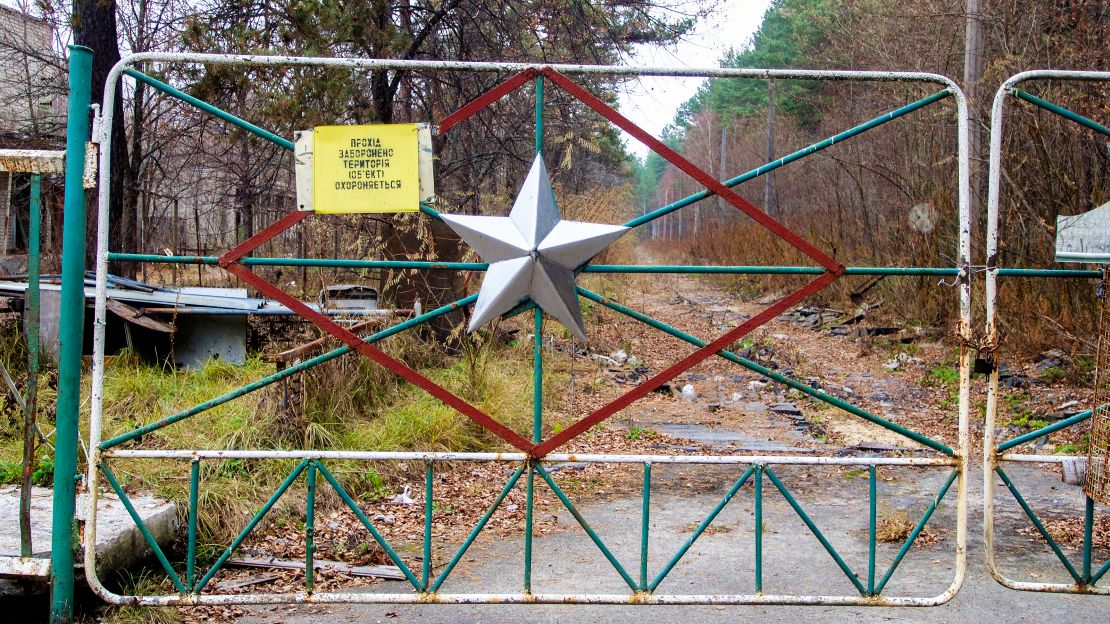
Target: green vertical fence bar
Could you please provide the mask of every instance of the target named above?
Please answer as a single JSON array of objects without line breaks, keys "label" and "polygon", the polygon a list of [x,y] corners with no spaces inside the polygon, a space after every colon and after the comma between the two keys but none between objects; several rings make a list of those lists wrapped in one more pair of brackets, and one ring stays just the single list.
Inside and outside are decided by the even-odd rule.
[{"label": "green vertical fence bar", "polygon": [[757,594],[763,594],[762,571],[763,521],[763,497],[762,495],[764,466],[761,464],[756,466],[756,478],[754,484],[754,507],[755,541],[755,588]]},{"label": "green vertical fence bar", "polygon": [[433,461],[429,458],[426,462],[425,481],[425,523],[423,541],[423,556],[421,576],[421,585],[422,591],[427,591],[429,586],[432,554],[431,552],[433,509],[433,490],[434,472]]},{"label": "green vertical fence bar", "polygon": [[534,498],[534,469],[533,462],[529,461],[527,469],[526,498],[526,505],[524,559],[523,592],[527,594],[531,594],[531,582],[533,527],[534,518],[533,514]]},{"label": "green vertical fence bar", "polygon": [[198,507],[199,495],[199,475],[200,461],[197,457],[191,461],[190,476],[190,484],[189,503],[187,525],[187,556],[186,582],[189,592],[193,590],[195,583],[195,571],[197,536],[197,521],[199,513]]},{"label": "green vertical fence bar", "polygon": [[50,620],[52,624],[70,623],[73,617],[74,567],[74,531],[77,458],[82,359],[86,223],[85,194],[83,183],[86,144],[89,137],[89,111],[91,95],[92,50],[86,47],[70,45],[70,56],[66,146],[62,265],[62,286],[60,312],[60,347],[58,393],[56,409],[55,460],[52,525],[51,603]]},{"label": "green vertical fence bar", "polygon": [[1085,583],[1091,584],[1092,580],[1092,548],[1094,513],[1095,510],[1094,501],[1091,497],[1085,496],[1085,513],[1084,526],[1082,574]]},{"label": "green vertical fence bar", "polygon": [[535,82],[535,151],[538,156],[542,153],[544,141],[544,134],[543,111],[545,101],[544,94],[544,77],[541,75],[536,77]]},{"label": "green vertical fence bar", "polygon": [[645,462],[643,470],[642,518],[641,529],[640,579],[640,591],[647,591],[649,539],[650,499],[651,470],[652,466],[650,462]]},{"label": "green vertical fence bar", "polygon": [[[542,329],[543,319],[542,310],[537,307],[534,312],[533,357],[533,442],[538,444],[541,440],[542,432],[542,409],[543,405],[542,366]],[[524,554],[525,565],[523,583],[524,593],[531,593],[532,552],[533,538],[534,508],[534,482],[535,472],[533,462],[529,461],[527,469],[526,494],[525,543]],[[536,96],[542,100],[542,87]],[[541,136],[539,126],[537,132],[537,137]]]},{"label": "green vertical fence bar", "polygon": [[868,466],[869,480],[869,530],[868,553],[868,595],[874,595],[875,587],[876,534],[877,506],[877,470],[876,465],[872,464]]},{"label": "green vertical fence bar", "polygon": [[306,479],[307,492],[306,499],[305,544],[305,582],[306,592],[310,594],[314,591],[314,555],[316,547],[315,542],[315,506],[317,469],[315,460],[311,460],[307,466]]},{"label": "green vertical fence bar", "polygon": [[28,286],[25,310],[23,316],[27,349],[27,377],[23,415],[23,458],[19,506],[20,551],[22,557],[31,557],[33,550],[30,521],[31,495],[31,485],[35,454],[35,429],[37,394],[37,379],[39,363],[39,342],[40,330],[39,297],[41,195],[41,174],[33,174],[31,178],[28,244]]}]

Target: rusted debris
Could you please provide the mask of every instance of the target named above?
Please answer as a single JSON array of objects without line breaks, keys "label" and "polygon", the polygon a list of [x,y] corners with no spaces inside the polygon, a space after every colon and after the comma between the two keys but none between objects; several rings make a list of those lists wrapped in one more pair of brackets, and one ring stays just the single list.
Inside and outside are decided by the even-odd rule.
[{"label": "rusted debris", "polygon": [[125,320],[145,328],[164,333],[174,333],[175,327],[173,323],[157,320],[149,316],[145,315],[143,311],[113,299],[108,299],[106,303],[108,310]]}]

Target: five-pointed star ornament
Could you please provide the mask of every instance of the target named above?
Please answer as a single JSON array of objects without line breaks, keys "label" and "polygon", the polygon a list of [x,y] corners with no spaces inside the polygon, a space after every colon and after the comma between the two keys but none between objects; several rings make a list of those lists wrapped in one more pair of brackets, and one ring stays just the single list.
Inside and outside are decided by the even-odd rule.
[{"label": "five-pointed star ornament", "polygon": [[562,220],[555,202],[549,178],[541,156],[537,156],[508,217],[441,215],[443,220],[489,264],[468,329],[469,333],[516,307],[522,300],[529,298],[543,311],[556,319],[582,341],[586,339],[575,283],[575,271],[629,230],[623,226]]}]

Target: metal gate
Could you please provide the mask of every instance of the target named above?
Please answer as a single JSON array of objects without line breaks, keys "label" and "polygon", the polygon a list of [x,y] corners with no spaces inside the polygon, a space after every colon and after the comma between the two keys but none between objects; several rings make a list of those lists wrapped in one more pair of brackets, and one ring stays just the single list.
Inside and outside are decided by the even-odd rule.
[{"label": "metal gate", "polygon": [[[109,602],[147,605],[336,602],[439,603],[742,604],[798,604],[926,606],[947,602],[960,588],[965,574],[969,348],[961,346],[957,449],[953,448],[727,350],[727,346],[845,275],[949,276],[959,285],[960,336],[965,346],[970,336],[970,313],[967,112],[963,93],[949,78],[919,73],[787,70],[635,68],[571,65],[530,66],[521,64],[147,53],[128,56],[114,67],[105,84],[103,115],[95,125],[101,159],[99,199],[95,330],[85,551],[87,579],[97,594]],[[614,401],[547,439],[542,439],[542,313],[536,307],[534,351],[535,402],[531,437],[519,434],[374,346],[377,342],[476,301],[471,295],[368,336],[357,337],[250,270],[258,265],[484,271],[487,265],[468,263],[246,257],[253,249],[312,214],[295,211],[220,257],[155,256],[108,250],[108,205],[112,114],[117,82],[125,75],[289,150],[295,144],[132,68],[142,62],[230,65],[315,66],[422,72],[487,72],[511,76],[466,106],[438,120],[437,132],[445,133],[508,93],[531,84],[536,92],[536,152],[542,151],[544,87],[551,84],[585,104],[700,183],[705,190],[625,223],[635,228],[715,194],[815,261],[816,266],[585,266],[584,272],[619,273],[782,274],[814,276],[809,283],[718,338],[698,338],[580,286],[577,294],[691,344],[695,350]],[[107,269],[108,261],[217,264],[340,340],[345,345],[184,411],[148,422],[126,434],[102,439]],[[730,188],[949,97],[954,97],[957,133],[959,233],[955,267],[845,267],[734,192]],[[519,450],[511,453],[273,451],[127,448],[132,440],[354,351],[376,361],[474,421]],[[939,91],[722,183],[641,129],[571,78],[579,75],[650,76],[923,82],[939,85]],[[688,369],[715,355],[909,439],[933,452],[921,457],[760,456],[756,455],[571,455],[556,452],[562,445]],[[205,591],[213,577],[287,489],[303,477],[307,485],[305,586],[303,593],[215,595]],[[334,490],[403,573],[413,591],[403,593],[330,593],[313,591],[314,500],[321,479]],[[296,462],[288,477],[208,570],[196,570],[196,524],[201,462],[230,458],[282,459]],[[533,489],[537,477],[551,489],[629,588],[626,594],[575,594],[535,591],[531,582]],[[337,459],[368,461],[421,461],[427,468],[422,562],[420,569],[410,569],[327,467]],[[642,465],[641,549],[638,570],[623,565],[581,515],[544,466],[564,461]],[[869,478],[869,553],[866,575],[858,578],[774,471],[774,465],[851,465],[866,468]],[[765,480],[782,495],[844,573],[854,591],[832,596],[781,594],[764,591],[761,513]],[[728,594],[668,593],[664,580],[722,509],[749,480],[754,483],[755,543],[754,576]],[[737,470],[736,481],[661,570],[648,574],[648,537],[653,464],[731,464]],[[117,458],[146,458],[191,463],[187,554],[185,564],[174,567],[142,524],[110,467]],[[178,593],[167,595],[125,596],[109,592],[97,577],[95,561],[96,497],[102,482],[113,488],[128,508]],[[511,489],[523,479],[527,487],[523,579],[518,593],[446,594],[439,589]],[[437,464],[447,461],[500,462],[516,467],[497,498],[439,574],[432,574],[433,479]],[[878,470],[912,466],[942,468],[949,476],[885,571],[875,565]],[[935,597],[887,596],[882,592],[921,531],[955,484],[957,504],[955,575],[948,590]],[[439,219],[437,210],[425,204],[422,218]]]},{"label": "metal gate", "polygon": [[[1092,594],[1110,594],[1110,586],[1098,584],[1110,570],[1110,560],[1099,567],[1092,561],[1093,531],[1096,503],[1089,497],[1085,497],[1081,562],[1077,565],[1071,561],[1003,467],[1005,463],[1046,464],[1061,465],[1079,458],[1065,455],[1026,454],[1014,452],[1018,447],[1044,438],[1057,431],[1083,423],[1091,418],[1093,411],[1087,410],[1009,440],[997,441],[995,429],[999,403],[999,367],[995,362],[990,373],[984,437],[983,485],[984,489],[984,536],[988,569],[994,578],[1004,586],[1015,590]],[[997,300],[999,278],[1054,279],[1100,279],[1104,275],[1099,270],[1012,268],[999,266],[999,208],[1002,178],[1002,144],[1005,103],[1010,96],[1019,99],[1109,137],[1109,128],[1019,88],[1023,82],[1038,80],[1071,81],[1110,81],[1110,72],[1037,70],[1019,73],[1006,80],[996,93],[992,106],[989,172],[988,221],[986,253],[986,343],[993,351],[999,344]],[[996,477],[1000,479],[1030,522],[1058,559],[1062,569],[1072,579],[1073,583],[1055,583],[1007,578],[997,567],[994,543],[994,496]]]}]

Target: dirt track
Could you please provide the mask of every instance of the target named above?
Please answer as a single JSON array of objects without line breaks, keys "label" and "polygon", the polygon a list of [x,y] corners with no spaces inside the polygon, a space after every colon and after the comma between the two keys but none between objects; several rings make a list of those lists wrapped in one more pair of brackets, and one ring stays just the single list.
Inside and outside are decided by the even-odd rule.
[{"label": "dirt track", "polygon": [[[716,358],[680,376],[667,393],[653,393],[616,417],[610,425],[655,452],[834,454],[840,452],[922,456],[932,453],[903,437],[773,384],[763,385],[761,376]],[[1102,598],[1024,594],[1004,589],[985,573],[981,535],[981,484],[976,451],[969,477],[969,573],[963,589],[952,602],[935,609],[792,607],[674,607],[502,606],[341,606],[248,608],[242,622],[379,621],[491,622],[618,621],[644,616],[658,622],[729,621],[755,616],[764,621],[982,621],[986,616],[996,620],[1096,622]],[[811,329],[783,317],[758,330],[742,346],[746,356],[947,444],[956,446],[954,387],[937,372],[952,364],[952,348],[934,342],[895,350]],[[634,322],[596,311],[600,323],[591,328],[596,357],[574,374],[564,410],[578,416],[604,403],[693,348]],[[658,593],[749,593],[753,591],[753,487],[748,483],[659,587]],[[775,471],[863,583],[867,575],[867,477],[862,471],[847,468],[783,467]],[[765,592],[852,595],[853,586],[770,483],[765,481]],[[734,467],[660,467],[654,470],[649,572],[655,575],[739,475]],[[535,540],[534,591],[541,593],[626,593],[627,586],[564,509],[548,507],[546,522],[554,528]],[[689,279],[674,279],[630,297],[627,304],[697,336],[709,339],[753,314],[759,304],[742,303],[711,286]],[[954,575],[956,492],[954,487],[883,593],[889,596],[935,596],[946,590]],[[478,539],[441,592],[514,592],[520,589],[523,540],[502,534]],[[603,483],[609,493],[576,499],[583,514],[633,577],[638,573],[640,499],[634,488]],[[1019,530],[1029,524],[1003,489],[999,492],[996,547],[1004,570],[1017,579],[1065,581],[1065,574],[1041,540]],[[917,519],[948,474],[947,469],[882,468],[879,484],[879,517]],[[1077,515],[1082,507],[1081,489],[1063,484],[1055,473],[1032,466],[1009,470],[1043,518]],[[881,576],[901,542],[879,543],[877,574]],[[371,592],[405,592],[406,584],[386,581],[359,590]],[[439,568],[451,554],[450,546],[435,557]],[[1095,562],[1104,561],[1110,551],[1097,549]],[[693,395],[681,396],[685,385],[693,386]],[[573,471],[558,479],[577,482]]]}]

